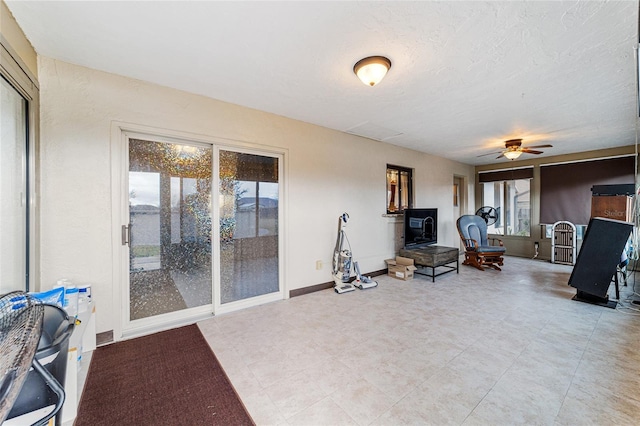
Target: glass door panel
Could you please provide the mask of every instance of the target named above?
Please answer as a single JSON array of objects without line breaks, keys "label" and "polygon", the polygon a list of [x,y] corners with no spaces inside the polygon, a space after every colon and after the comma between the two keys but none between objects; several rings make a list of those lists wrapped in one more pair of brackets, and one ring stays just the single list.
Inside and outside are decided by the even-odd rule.
[{"label": "glass door panel", "polygon": [[10,85],[1,76],[0,79],[0,152],[0,225],[0,278],[0,295],[15,290],[27,290],[27,283],[28,258],[27,253],[27,179],[26,175],[27,153],[27,101]]},{"label": "glass door panel", "polygon": [[129,221],[130,225],[129,252],[129,316],[131,321],[154,316],[212,304],[211,227],[212,148],[132,139],[129,142]]},{"label": "glass door panel", "polygon": [[220,273],[220,305],[280,291],[279,278],[279,241],[278,221],[279,205],[278,158],[259,155],[219,150],[219,157]]}]

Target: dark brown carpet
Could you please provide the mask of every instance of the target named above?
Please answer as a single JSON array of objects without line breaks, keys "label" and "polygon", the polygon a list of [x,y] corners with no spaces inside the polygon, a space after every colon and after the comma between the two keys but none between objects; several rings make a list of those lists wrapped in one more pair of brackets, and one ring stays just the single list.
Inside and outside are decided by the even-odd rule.
[{"label": "dark brown carpet", "polygon": [[98,348],[93,355],[84,391],[80,403],[75,426],[116,425],[254,425],[252,421],[215,356],[196,325],[183,327],[113,344]]}]

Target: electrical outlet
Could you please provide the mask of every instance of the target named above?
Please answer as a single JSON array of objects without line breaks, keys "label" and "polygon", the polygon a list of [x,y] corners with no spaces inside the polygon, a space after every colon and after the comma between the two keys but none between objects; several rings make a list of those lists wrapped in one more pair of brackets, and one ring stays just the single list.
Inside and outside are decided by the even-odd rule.
[{"label": "electrical outlet", "polygon": [[323,266],[323,262],[321,260],[317,260],[316,263],[316,270],[321,270]]}]

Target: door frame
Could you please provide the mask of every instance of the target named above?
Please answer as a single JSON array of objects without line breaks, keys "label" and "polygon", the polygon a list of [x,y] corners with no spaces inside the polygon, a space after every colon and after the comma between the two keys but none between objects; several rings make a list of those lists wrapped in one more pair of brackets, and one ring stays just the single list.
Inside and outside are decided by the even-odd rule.
[{"label": "door frame", "polygon": [[24,290],[33,291],[41,290],[40,251],[40,228],[38,224],[40,217],[39,197],[40,183],[40,94],[37,79],[23,62],[20,57],[4,37],[0,37],[0,78],[4,78],[9,85],[26,100],[26,150],[22,165],[25,176],[25,189],[29,199],[23,199],[26,206],[26,224],[27,228],[24,236],[26,246],[23,252],[25,257],[25,281],[23,282]]},{"label": "door frame", "polygon": [[[121,340],[196,322],[216,314],[228,312],[264,303],[288,298],[287,273],[285,267],[287,233],[286,218],[288,209],[287,163],[288,153],[287,149],[243,141],[209,136],[130,123],[113,121],[111,125],[111,184],[112,226],[111,230],[112,252],[112,312],[105,313],[111,317],[107,322],[113,325],[114,342]],[[133,138],[174,143],[199,144],[210,145],[213,150],[214,160],[212,194],[212,223],[219,223],[219,215],[217,197],[219,177],[219,169],[217,158],[220,149],[262,155],[270,155],[279,158],[279,237],[279,292],[276,297],[267,297],[276,293],[216,306],[217,294],[219,287],[219,249],[213,249],[219,243],[219,227],[212,226],[212,237],[213,299],[212,304],[168,314],[137,320],[135,326],[131,326],[128,313],[129,257],[129,246],[122,244],[122,225],[128,225],[129,220],[128,203],[128,140]]]}]

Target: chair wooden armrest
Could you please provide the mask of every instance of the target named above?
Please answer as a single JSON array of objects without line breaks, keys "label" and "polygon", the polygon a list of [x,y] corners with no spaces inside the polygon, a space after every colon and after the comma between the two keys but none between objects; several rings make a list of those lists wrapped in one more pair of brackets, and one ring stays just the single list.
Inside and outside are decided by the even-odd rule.
[{"label": "chair wooden armrest", "polygon": [[[495,246],[504,246],[502,240],[498,238],[488,238],[490,245]],[[497,241],[497,245],[496,243]]]},{"label": "chair wooden armrest", "polygon": [[477,250],[479,246],[478,242],[474,239],[462,239],[463,241],[464,247],[465,245],[466,250],[477,251]]}]

